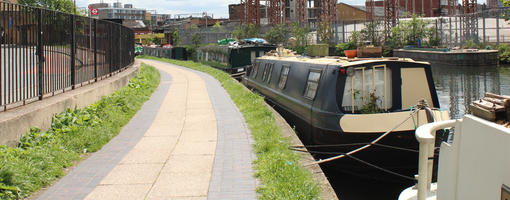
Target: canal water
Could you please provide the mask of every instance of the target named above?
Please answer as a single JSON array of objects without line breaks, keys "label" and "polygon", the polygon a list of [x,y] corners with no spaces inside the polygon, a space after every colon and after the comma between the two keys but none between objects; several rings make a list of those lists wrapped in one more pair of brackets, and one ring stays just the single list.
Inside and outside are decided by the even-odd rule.
[{"label": "canal water", "polygon": [[466,113],[469,103],[482,97],[483,97],[484,93],[488,92],[510,96],[510,66],[488,66],[470,67],[458,66],[432,65],[433,76],[441,108],[448,110],[452,119],[461,118]]},{"label": "canal water", "polygon": [[[433,76],[441,108],[449,111],[451,118],[461,118],[467,111],[469,103],[482,97],[486,91],[488,92],[510,96],[510,66],[482,66],[476,67],[452,66],[432,64],[432,68]],[[414,185],[413,181],[404,180],[397,177],[384,180],[378,180],[368,177],[361,177],[345,171],[339,171],[334,162],[321,165],[337,194],[341,200],[371,200],[375,199],[382,200],[393,200],[397,199],[400,192],[405,188]]]}]

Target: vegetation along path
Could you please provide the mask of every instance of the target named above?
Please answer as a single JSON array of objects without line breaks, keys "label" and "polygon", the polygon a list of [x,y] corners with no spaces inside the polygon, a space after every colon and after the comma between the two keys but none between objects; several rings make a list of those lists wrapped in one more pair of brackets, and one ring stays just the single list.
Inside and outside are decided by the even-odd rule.
[{"label": "vegetation along path", "polygon": [[255,157],[251,148],[251,141],[248,129],[240,112],[217,80],[208,75],[166,63],[156,61],[144,60],[142,61],[159,69],[162,77],[160,86],[148,102],[123,129],[120,134],[102,149],[81,164],[68,175],[42,195],[40,199],[171,199],[177,198],[210,199],[256,199],[256,181],[253,175],[252,163]]}]

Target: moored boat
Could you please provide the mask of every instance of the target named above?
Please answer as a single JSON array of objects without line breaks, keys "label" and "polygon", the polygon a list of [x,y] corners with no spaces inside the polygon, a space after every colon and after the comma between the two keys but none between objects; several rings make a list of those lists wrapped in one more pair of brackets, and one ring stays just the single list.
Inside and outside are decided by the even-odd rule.
[{"label": "moored boat", "polygon": [[[467,114],[460,119],[430,123],[419,128],[416,132],[416,136],[420,143],[420,152],[418,182],[415,186],[406,189],[399,195],[399,200],[433,200],[438,199],[443,200],[464,200],[497,199],[506,200],[510,199],[510,149],[510,96],[503,96],[487,93],[482,99],[472,102],[469,107],[471,114]],[[434,171],[431,163],[428,159],[433,153],[434,131],[441,129],[454,127],[454,137],[447,142],[443,142],[440,146],[437,181],[433,183],[432,175]]]},{"label": "moored boat", "polygon": [[[418,155],[418,144],[414,136],[414,131],[419,125],[448,119],[448,112],[439,110],[439,104],[429,64],[424,62],[416,62],[410,59],[396,58],[347,59],[343,58],[313,58],[293,56],[286,57],[274,56],[264,56],[256,59],[243,79],[243,83],[264,96],[296,128],[301,139],[311,152],[320,153],[335,153],[356,159],[342,159],[341,168],[355,174],[366,175],[377,178],[371,174],[384,175],[375,165],[385,170],[411,177],[416,174]],[[360,165],[359,160],[365,161],[373,165]]]},{"label": "moored boat", "polygon": [[205,46],[197,49],[197,57],[198,61],[202,63],[227,72],[233,75],[241,75],[245,73],[245,67],[250,66],[256,58],[265,55],[269,51],[276,49],[276,46],[263,44],[244,44],[242,45],[233,46],[231,45],[217,45]]}]

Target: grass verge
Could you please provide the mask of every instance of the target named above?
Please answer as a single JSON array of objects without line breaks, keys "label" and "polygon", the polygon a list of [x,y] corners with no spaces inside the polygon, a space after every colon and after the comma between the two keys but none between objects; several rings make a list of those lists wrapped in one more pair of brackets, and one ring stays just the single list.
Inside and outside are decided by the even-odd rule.
[{"label": "grass verge", "polygon": [[318,199],[320,189],[309,172],[299,165],[299,157],[289,149],[289,141],[283,137],[272,113],[266,106],[263,97],[246,90],[241,84],[222,71],[214,68],[190,61],[182,61],[151,57],[147,56],[140,56],[137,58],[143,58],[156,60],[171,63],[207,73],[217,79],[225,89],[242,113],[255,141],[254,149],[257,156],[255,163],[256,177],[263,183],[258,189],[259,199]]},{"label": "grass verge", "polygon": [[50,184],[55,180],[64,175],[64,168],[71,166],[79,160],[83,154],[97,151],[112,138],[118,134],[123,127],[150,97],[159,84],[160,77],[159,73],[155,68],[142,64],[141,71],[129,82],[128,86],[124,87],[95,103],[83,109],[69,109],[53,117],[51,127],[48,131],[42,132],[37,128],[33,128],[25,135],[21,139],[17,147],[0,146],[0,199],[14,199],[27,197],[33,192],[38,190],[42,187]]}]

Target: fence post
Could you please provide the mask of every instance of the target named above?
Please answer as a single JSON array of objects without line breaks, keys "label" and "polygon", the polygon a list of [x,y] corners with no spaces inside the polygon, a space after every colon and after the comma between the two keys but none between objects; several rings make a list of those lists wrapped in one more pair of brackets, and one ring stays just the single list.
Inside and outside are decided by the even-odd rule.
[{"label": "fence post", "polygon": [[485,45],[486,41],[486,18],[485,14],[486,16],[485,11],[486,13],[485,8],[485,6],[482,6],[482,18],[483,22],[482,20],[483,24],[483,42]]},{"label": "fence post", "polygon": [[122,34],[122,27],[120,26],[118,26],[119,30],[119,52],[118,50],[119,54],[119,70],[120,72],[123,68],[124,67],[122,61],[122,39],[123,41]]},{"label": "fence post", "polygon": [[458,19],[456,15],[455,17],[455,46],[458,46],[458,35],[459,37],[458,32]]},{"label": "fence post", "polygon": [[452,33],[453,35],[452,30],[452,20],[450,15],[449,20],[449,28],[448,43],[450,48],[452,48],[453,43],[452,42]]},{"label": "fence post", "polygon": [[112,39],[113,33],[113,27],[112,23],[109,23],[108,25],[109,29],[108,27],[109,46],[109,54],[110,56],[109,61],[110,65],[108,74],[110,77],[113,72],[113,37]]},{"label": "fence post", "polygon": [[497,46],[501,45],[500,44],[500,37],[499,22],[499,17],[500,13],[499,11],[501,10],[497,10],[496,19],[496,24],[497,40]]},{"label": "fence post", "polygon": [[345,43],[346,42],[345,38],[346,34],[345,33],[345,23],[346,22],[342,21],[342,42]]},{"label": "fence post", "polygon": [[38,11],[38,40],[37,49],[38,65],[37,63],[38,71],[38,92],[39,100],[43,99],[44,90],[43,69],[43,61],[44,63],[43,54],[44,56],[43,49],[43,23],[42,14],[43,10],[37,7]]},{"label": "fence post", "polygon": [[97,82],[98,74],[97,57],[97,20],[95,19],[93,19],[93,24],[94,36],[93,40],[94,46],[93,52],[94,50],[94,74],[95,82]]},{"label": "fence post", "polygon": [[334,25],[335,27],[334,31],[335,33],[335,44],[338,44],[339,40],[338,35],[338,24],[336,20],[335,21]]},{"label": "fence post", "polygon": [[459,33],[460,37],[459,44],[462,49],[463,45],[463,41],[462,41],[464,37],[463,28],[463,21],[462,16],[459,16],[459,22],[460,20],[459,27],[460,31],[459,29],[460,35]]},{"label": "fence post", "polygon": [[71,25],[71,81],[72,89],[75,89],[76,81],[76,74],[75,61],[76,57],[75,53],[76,47],[75,35],[76,29],[76,20],[75,15],[71,15],[72,22]]}]

